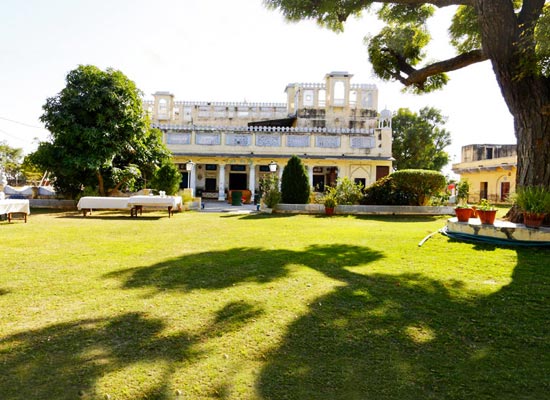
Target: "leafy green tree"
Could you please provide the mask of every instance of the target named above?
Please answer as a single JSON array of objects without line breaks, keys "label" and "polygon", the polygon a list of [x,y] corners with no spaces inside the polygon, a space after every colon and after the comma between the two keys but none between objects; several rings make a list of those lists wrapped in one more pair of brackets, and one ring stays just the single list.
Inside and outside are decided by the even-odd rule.
[{"label": "leafy green tree", "polygon": [[167,161],[159,168],[155,171],[151,183],[151,187],[160,191],[165,191],[167,195],[172,195],[177,193],[181,179],[181,175],[178,169],[172,161]]},{"label": "leafy green tree", "polygon": [[21,173],[22,167],[22,156],[23,150],[20,148],[13,148],[6,143],[8,142],[2,141],[0,144],[0,171],[3,170],[8,178],[16,178]]},{"label": "leafy green tree", "polygon": [[300,158],[295,155],[293,155],[288,162],[283,171],[281,183],[281,188],[282,202],[290,204],[307,204],[309,200],[310,192],[309,180],[304,166]]},{"label": "leafy green tree", "polygon": [[395,159],[394,166],[398,169],[423,169],[440,171],[449,161],[449,154],[443,150],[451,143],[450,133],[441,127],[446,123],[446,118],[442,116],[440,110],[429,107],[424,107],[418,113],[412,112],[406,108],[400,108],[393,117],[392,122],[393,139],[392,146],[392,154]]},{"label": "leafy green tree", "polygon": [[[366,39],[369,57],[376,74],[384,80],[392,80],[400,82],[413,92],[427,92],[442,88],[448,81],[447,73],[479,62],[490,61],[497,81],[509,110],[514,118],[515,133],[518,141],[518,164],[517,181],[520,186],[539,185],[550,186],[550,70],[550,4],[544,0],[394,0],[362,1],[332,0],[303,1],[297,0],[263,0],[268,7],[279,10],[290,20],[314,19],[321,25],[336,31],[343,31],[344,23],[350,15],[359,15],[364,11],[374,12],[386,24],[379,33]],[[444,60],[438,60],[432,55],[428,56],[425,50],[431,39],[426,22],[433,14],[436,7],[444,7],[458,5],[449,26],[450,43],[456,48],[456,55]]]},{"label": "leafy green tree", "polygon": [[67,75],[65,88],[55,96],[47,99],[41,120],[50,132],[50,140],[39,144],[37,151],[30,156],[31,162],[45,170],[52,171],[56,178],[55,185],[59,192],[75,196],[83,186],[97,186],[99,194],[103,195],[107,194],[106,185],[114,185],[115,190],[128,179],[130,175],[137,176],[131,164],[150,172],[170,156],[160,139],[160,132],[151,129],[142,107],[141,93],[132,81],[119,71],[111,69],[103,71],[94,66],[88,65],[78,67]]}]

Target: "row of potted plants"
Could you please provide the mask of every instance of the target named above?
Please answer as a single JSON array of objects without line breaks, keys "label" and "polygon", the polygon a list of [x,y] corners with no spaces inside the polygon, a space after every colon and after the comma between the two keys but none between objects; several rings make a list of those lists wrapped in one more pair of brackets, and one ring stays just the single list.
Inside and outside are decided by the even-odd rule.
[{"label": "row of potted plants", "polygon": [[[511,198],[515,204],[523,214],[524,221],[524,225],[531,228],[536,228],[540,227],[547,214],[550,214],[550,189],[540,186],[528,186],[524,187],[520,187]],[[478,206],[471,206],[467,204],[460,204],[454,209],[458,220],[462,222],[467,222],[471,218],[478,217],[483,224],[493,224],[496,216],[496,209],[484,198]]]},{"label": "row of potted plants", "polygon": [[455,209],[455,213],[459,222],[468,222],[470,218],[479,218],[482,224],[494,224],[496,217],[497,209],[490,204],[486,199],[482,199],[482,200],[478,206],[471,206],[467,204],[458,205]]}]

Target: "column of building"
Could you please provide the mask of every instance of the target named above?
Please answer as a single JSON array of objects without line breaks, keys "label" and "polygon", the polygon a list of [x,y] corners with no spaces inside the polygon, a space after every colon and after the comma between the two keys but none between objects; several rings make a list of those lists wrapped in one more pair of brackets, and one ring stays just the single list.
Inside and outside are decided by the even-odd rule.
[{"label": "column of building", "polygon": [[226,197],[225,196],[225,165],[223,164],[219,164],[219,172],[218,183],[219,181],[218,188],[218,200],[221,201],[225,201]]}]

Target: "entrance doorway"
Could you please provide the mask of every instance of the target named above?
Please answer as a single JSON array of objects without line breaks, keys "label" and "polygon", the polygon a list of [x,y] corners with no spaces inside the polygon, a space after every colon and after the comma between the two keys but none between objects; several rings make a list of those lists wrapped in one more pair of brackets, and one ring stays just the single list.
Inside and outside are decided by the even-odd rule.
[{"label": "entrance doorway", "polygon": [[312,183],[315,191],[318,192],[324,192],[325,188],[325,179],[324,175],[313,175],[313,181]]},{"label": "entrance doorway", "polygon": [[206,178],[205,181],[205,191],[212,192],[216,192],[217,190],[217,179],[215,178]]},{"label": "entrance doorway", "polygon": [[507,201],[510,193],[510,182],[501,182],[501,196],[500,201],[504,202]]},{"label": "entrance doorway", "polygon": [[229,190],[243,190],[247,189],[247,179],[248,175],[244,173],[230,173],[229,176]]},{"label": "entrance doorway", "polygon": [[179,187],[181,189],[186,189],[188,188],[189,180],[189,174],[186,170],[185,172],[181,172],[181,179]]},{"label": "entrance doorway", "polygon": [[483,199],[488,199],[488,182],[480,182],[480,200]]}]

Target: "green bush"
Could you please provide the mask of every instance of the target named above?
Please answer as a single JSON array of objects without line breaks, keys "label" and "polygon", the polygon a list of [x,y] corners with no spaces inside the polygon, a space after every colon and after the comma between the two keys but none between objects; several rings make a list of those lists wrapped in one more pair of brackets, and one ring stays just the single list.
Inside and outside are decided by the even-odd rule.
[{"label": "green bush", "polygon": [[423,206],[429,204],[430,198],[444,189],[446,185],[446,180],[444,176],[441,172],[428,170],[409,169],[394,172],[391,176],[397,188],[412,195],[410,205]]},{"label": "green bush", "polygon": [[446,185],[445,177],[440,172],[425,170],[401,170],[382,178],[366,189],[362,204],[379,205],[411,205],[420,206],[429,204],[431,197],[436,195],[444,189]]},{"label": "green bush", "polygon": [[294,155],[293,155],[288,162],[283,171],[281,183],[281,195],[283,203],[294,204],[307,204],[309,200],[310,190],[308,176],[304,166],[300,158]]},{"label": "green bush", "polygon": [[370,186],[366,188],[361,204],[370,205],[409,205],[411,202],[411,194],[403,191],[395,185],[395,183],[392,178],[391,174],[380,179]]},{"label": "green bush", "polygon": [[167,195],[172,195],[178,192],[179,186],[181,179],[181,175],[176,166],[170,161],[169,161],[161,165],[161,167],[156,170],[151,181],[151,188],[161,191],[165,191]]},{"label": "green bush", "polygon": [[329,190],[335,199],[337,204],[344,205],[354,205],[359,204],[361,199],[363,196],[363,188],[362,184],[356,184],[351,181],[349,177],[345,177],[341,179],[338,179],[336,188],[329,188]]},{"label": "green bush", "polygon": [[274,174],[268,174],[260,179],[260,186],[262,193],[262,199],[267,208],[274,208],[281,200],[281,193],[279,189],[279,178]]}]

